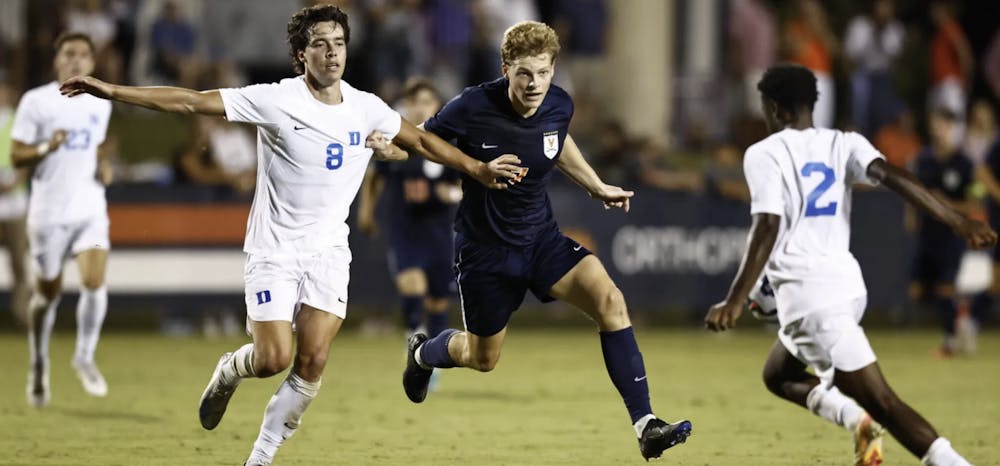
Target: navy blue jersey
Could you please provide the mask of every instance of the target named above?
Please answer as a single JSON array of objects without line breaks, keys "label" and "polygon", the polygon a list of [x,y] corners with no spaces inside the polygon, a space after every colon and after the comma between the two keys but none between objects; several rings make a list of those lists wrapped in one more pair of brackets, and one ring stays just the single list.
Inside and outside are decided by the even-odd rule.
[{"label": "navy blue jersey", "polygon": [[455,230],[471,241],[522,246],[530,244],[543,232],[556,227],[546,186],[563,145],[574,110],[572,100],[564,90],[552,84],[540,108],[532,116],[525,118],[516,113],[508,96],[508,80],[503,78],[466,89],[424,124],[425,129],[454,144],[461,150],[480,161],[488,162],[504,154],[514,154],[520,157],[524,178],[506,190],[492,190],[462,173],[464,195],[455,220]]},{"label": "navy blue jersey", "polygon": [[[962,202],[966,200],[968,190],[973,181],[973,165],[962,152],[958,151],[947,159],[943,160],[935,158],[929,149],[925,149],[917,158],[915,174],[919,181],[932,191],[940,192],[949,200],[953,202]],[[921,216],[921,238],[932,243],[942,241],[951,241],[956,238],[948,226],[936,220],[924,212]]]}]

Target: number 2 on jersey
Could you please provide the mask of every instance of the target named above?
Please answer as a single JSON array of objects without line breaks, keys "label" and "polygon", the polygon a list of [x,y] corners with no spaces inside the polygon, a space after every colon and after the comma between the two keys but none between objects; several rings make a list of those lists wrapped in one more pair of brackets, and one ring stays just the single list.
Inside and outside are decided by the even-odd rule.
[{"label": "number 2 on jersey", "polygon": [[335,170],[340,168],[343,164],[343,146],[338,143],[330,143],[326,149],[327,158],[326,161],[326,167],[330,170]]},{"label": "number 2 on jersey", "polygon": [[822,173],[824,179],[808,195],[806,201],[807,201],[805,217],[828,216],[832,216],[836,214],[838,202],[833,201],[823,206],[818,206],[817,203],[820,198],[833,184],[836,178],[834,170],[830,167],[823,163],[817,162],[811,162],[804,165],[801,170],[801,175],[805,177],[810,177],[817,172]]}]

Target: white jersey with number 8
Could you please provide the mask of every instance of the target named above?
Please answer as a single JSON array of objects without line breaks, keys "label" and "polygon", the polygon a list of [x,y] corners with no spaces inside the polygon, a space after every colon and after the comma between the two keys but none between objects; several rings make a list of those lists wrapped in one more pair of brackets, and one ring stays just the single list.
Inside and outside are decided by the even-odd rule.
[{"label": "white jersey with number 8", "polygon": [[256,190],[247,228],[244,250],[249,253],[272,255],[295,255],[310,254],[340,246],[347,246],[348,228],[346,221],[350,207],[357,193],[372,154],[365,146],[365,138],[374,130],[379,130],[390,140],[399,132],[402,117],[375,95],[357,90],[341,79],[340,84],[343,102],[335,105],[324,104],[311,95],[303,76],[271,84],[252,85],[244,88],[220,90],[228,121],[253,123],[257,128],[258,169]]},{"label": "white jersey with number 8", "polygon": [[849,250],[850,228],[851,186],[855,184],[876,184],[867,175],[867,168],[872,161],[883,157],[864,137],[856,133],[825,129],[810,128],[805,130],[786,129],[776,133],[748,148],[744,160],[744,171],[751,194],[751,214],[766,213],[781,217],[779,235],[765,271],[775,289],[779,319],[783,322],[790,322],[810,313],[831,308],[867,294],[858,263]]}]

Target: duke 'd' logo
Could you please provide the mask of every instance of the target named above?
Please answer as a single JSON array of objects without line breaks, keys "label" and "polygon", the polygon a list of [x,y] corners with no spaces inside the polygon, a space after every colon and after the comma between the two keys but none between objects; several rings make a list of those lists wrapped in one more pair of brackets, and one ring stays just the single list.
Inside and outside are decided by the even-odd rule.
[{"label": "duke 'd' logo", "polygon": [[545,156],[550,159],[554,158],[559,152],[559,131],[550,131],[543,133],[543,148]]}]

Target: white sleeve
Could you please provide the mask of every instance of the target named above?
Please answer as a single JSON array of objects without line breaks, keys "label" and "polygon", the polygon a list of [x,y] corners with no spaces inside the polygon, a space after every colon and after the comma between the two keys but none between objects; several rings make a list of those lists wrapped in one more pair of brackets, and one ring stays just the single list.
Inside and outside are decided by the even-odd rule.
[{"label": "white sleeve", "polygon": [[369,131],[379,130],[387,139],[393,139],[399,133],[401,126],[401,115],[390,107],[380,98],[372,94],[368,94],[369,99],[369,103],[367,111]]},{"label": "white sleeve", "polygon": [[38,144],[42,142],[43,137],[41,133],[42,127],[38,113],[38,105],[33,102],[30,94],[26,94],[21,100],[16,110],[13,123],[11,130],[11,139],[25,144],[32,145]]},{"label": "white sleeve", "polygon": [[783,183],[781,169],[777,161],[771,154],[758,147],[752,147],[747,150],[744,159],[744,173],[751,196],[751,214],[766,213],[782,216],[784,215]]},{"label": "white sleeve", "polygon": [[846,169],[848,185],[855,184],[865,184],[874,186],[878,184],[878,181],[869,177],[867,171],[870,164],[877,159],[884,159],[884,157],[868,140],[858,133],[850,132],[844,134],[846,140],[849,153]]},{"label": "white sleeve", "polygon": [[219,90],[224,106],[226,119],[232,122],[250,123],[264,125],[277,123],[276,102],[281,99],[281,90],[278,84],[272,83],[270,84],[259,84],[238,88],[228,88]]}]

